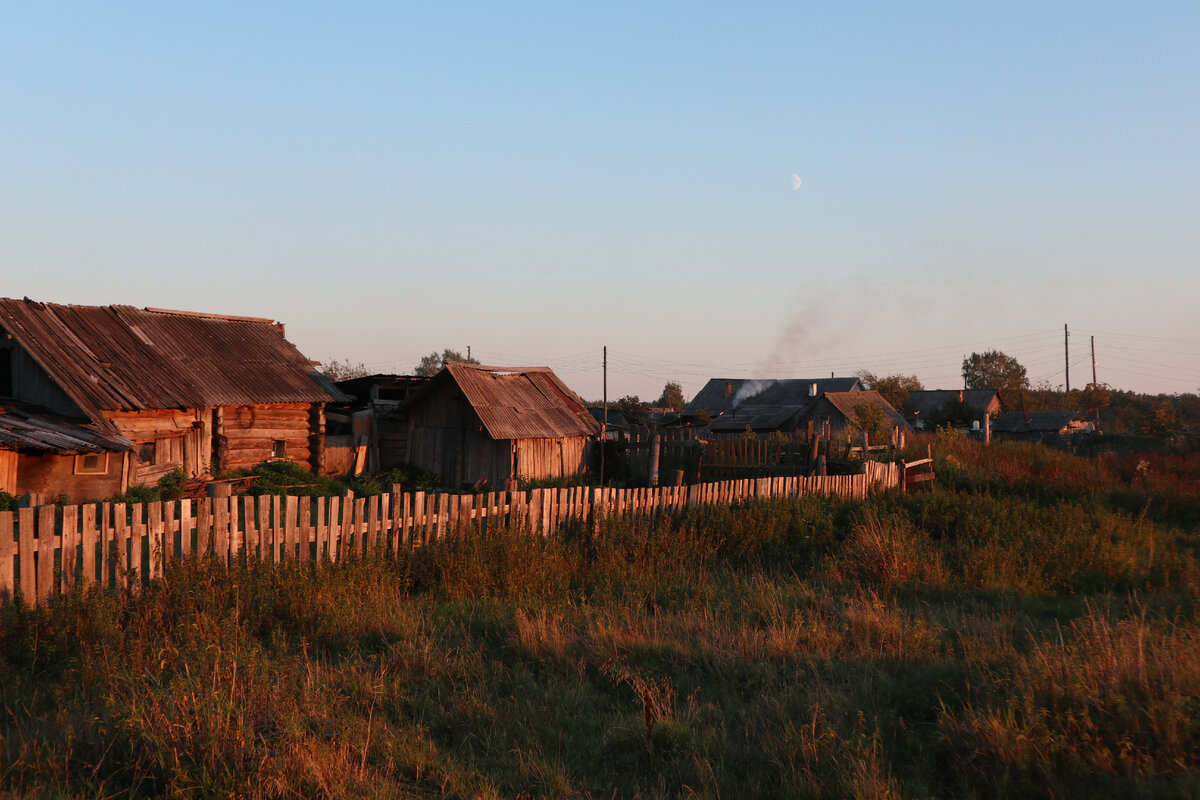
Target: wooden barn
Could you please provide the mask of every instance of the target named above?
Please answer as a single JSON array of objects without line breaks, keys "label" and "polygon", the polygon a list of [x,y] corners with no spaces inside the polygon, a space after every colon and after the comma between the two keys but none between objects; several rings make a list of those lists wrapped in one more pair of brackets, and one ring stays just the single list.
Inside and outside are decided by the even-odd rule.
[{"label": "wooden barn", "polygon": [[[283,326],[266,319],[118,306],[74,306],[0,298],[0,400],[16,401],[114,441],[128,441],[123,453],[108,453],[104,482],[86,468],[55,468],[53,481],[17,470],[16,483],[19,492],[40,491],[69,494],[75,500],[94,500],[133,484],[154,482],[177,466],[193,477],[211,469],[245,468],[270,459],[288,459],[317,468],[324,448],[324,404],[345,399],[284,336]],[[69,449],[58,457],[81,463]]]},{"label": "wooden barn", "polygon": [[900,414],[875,390],[847,392],[829,392],[822,394],[801,419],[804,424],[811,420],[818,431],[824,430],[827,435],[836,436],[849,433],[853,426],[858,406],[872,406],[878,409],[878,416],[884,429],[883,435],[890,437],[892,430],[911,434],[911,429]]},{"label": "wooden barn", "polygon": [[601,428],[581,402],[547,367],[493,367],[463,363],[450,363],[400,408],[409,419],[404,460],[439,475],[447,486],[473,485],[485,481],[497,487],[510,478],[547,479],[586,473],[591,458],[594,441]]},{"label": "wooden barn", "polygon": [[407,445],[408,421],[402,406],[431,378],[420,376],[375,374],[339,381],[335,385],[351,399],[348,403],[329,404],[326,409],[327,437],[322,472],[328,475],[348,475],[385,470],[401,464]]}]

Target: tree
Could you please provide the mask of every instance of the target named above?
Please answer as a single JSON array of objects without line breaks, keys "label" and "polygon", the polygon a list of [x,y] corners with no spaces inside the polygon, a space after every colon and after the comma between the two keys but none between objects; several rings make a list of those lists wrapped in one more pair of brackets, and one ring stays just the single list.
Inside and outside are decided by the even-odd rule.
[{"label": "tree", "polygon": [[633,425],[646,425],[649,421],[648,411],[649,407],[647,403],[641,401],[639,397],[635,395],[628,395],[616,401],[616,406],[628,422]]},{"label": "tree", "polygon": [[882,441],[889,426],[888,420],[882,408],[872,403],[867,402],[856,405],[847,421],[848,432],[852,439],[861,439],[862,433],[866,432],[870,440],[877,442]]},{"label": "tree", "polygon": [[962,374],[967,389],[989,389],[1014,392],[1030,388],[1026,369],[1014,358],[996,350],[992,350],[984,353],[973,353],[962,361]]},{"label": "tree", "polygon": [[686,404],[681,385],[676,382],[667,382],[661,395],[656,404],[657,406],[666,408],[677,412],[683,409]]},{"label": "tree", "polygon": [[905,375],[898,373],[881,377],[874,374],[867,370],[859,370],[856,374],[860,380],[870,389],[877,391],[894,409],[902,411],[907,404],[910,394],[914,391],[923,391],[923,385],[916,375]]},{"label": "tree", "polygon": [[460,352],[446,348],[440,355],[436,350],[423,357],[420,362],[414,369],[414,375],[424,377],[431,377],[436,374],[448,363],[466,363],[479,364],[478,359],[465,357]]},{"label": "tree", "polygon": [[367,376],[371,374],[363,362],[353,363],[348,360],[332,359],[321,366],[319,372],[331,381],[335,382]]}]

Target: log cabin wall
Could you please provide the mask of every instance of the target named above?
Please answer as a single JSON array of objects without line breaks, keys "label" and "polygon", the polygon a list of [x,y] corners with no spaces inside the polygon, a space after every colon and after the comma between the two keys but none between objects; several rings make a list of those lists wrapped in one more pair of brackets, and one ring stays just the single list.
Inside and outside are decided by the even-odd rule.
[{"label": "log cabin wall", "polygon": [[213,436],[216,465],[223,470],[248,468],[269,460],[287,459],[308,466],[311,462],[311,411],[309,403],[275,403],[242,406],[220,407],[213,411]]},{"label": "log cabin wall", "polygon": [[175,468],[182,468],[188,477],[196,477],[209,469],[212,460],[211,447],[211,415],[207,409],[155,409],[143,411],[106,412],[105,417],[117,430],[120,435],[134,443],[125,477],[125,485],[152,484]]}]

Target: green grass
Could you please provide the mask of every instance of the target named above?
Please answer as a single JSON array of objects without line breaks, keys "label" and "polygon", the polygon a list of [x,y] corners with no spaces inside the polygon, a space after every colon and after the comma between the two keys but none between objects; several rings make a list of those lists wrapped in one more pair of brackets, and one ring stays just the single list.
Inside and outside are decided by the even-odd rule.
[{"label": "green grass", "polygon": [[884,494],[861,504],[821,498],[707,509],[651,522],[615,523],[546,540],[507,530],[458,537],[397,559],[277,569],[192,563],[134,597],[95,593],[62,598],[43,610],[0,609],[0,791],[8,796],[487,797],[1186,797],[1200,792],[1200,583],[1186,459],[1139,471],[1021,447],[976,448],[945,442],[935,445],[940,487],[920,495]]}]

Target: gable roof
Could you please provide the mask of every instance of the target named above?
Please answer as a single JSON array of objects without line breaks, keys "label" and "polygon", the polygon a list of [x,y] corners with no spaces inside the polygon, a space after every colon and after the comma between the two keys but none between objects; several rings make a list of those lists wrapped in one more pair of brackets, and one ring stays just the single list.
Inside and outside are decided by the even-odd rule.
[{"label": "gable roof", "polygon": [[314,369],[314,365],[284,338],[281,328],[268,319],[212,315],[125,306],[73,306],[0,298],[0,324],[94,422],[101,422],[100,411],[133,411],[149,409],[197,408],[282,402],[322,402],[346,398]]},{"label": "gable roof", "polygon": [[847,419],[852,417],[855,409],[862,405],[872,405],[881,409],[891,426],[907,430],[911,430],[901,414],[894,409],[879,393],[873,390],[853,392],[827,392],[823,397]]},{"label": "gable roof", "polygon": [[548,367],[500,367],[457,362],[448,364],[405,405],[420,403],[445,381],[451,381],[459,388],[493,439],[519,439],[554,438],[599,435],[601,428],[581,402],[554,374]]},{"label": "gable roof", "polygon": [[132,443],[124,437],[105,435],[65,420],[51,413],[33,409],[23,404],[7,401],[0,404],[0,449],[48,452],[80,453],[87,452],[120,452],[132,448]]},{"label": "gable roof", "polygon": [[941,413],[947,401],[958,402],[961,394],[963,404],[986,412],[994,403],[999,403],[999,395],[995,389],[977,389],[975,390],[916,390],[911,392],[903,410],[904,417],[908,419],[917,418],[927,418]]},{"label": "gable roof", "polygon": [[1035,411],[1027,412],[1013,411],[999,415],[992,423],[992,433],[999,433],[1056,432],[1067,428],[1077,415],[1074,411]]},{"label": "gable roof", "polygon": [[680,413],[684,415],[697,415],[703,412],[715,417],[737,408],[739,417],[748,406],[778,406],[777,414],[782,414],[785,407],[789,409],[783,419],[799,410],[807,409],[817,398],[811,394],[812,385],[816,384],[816,395],[827,392],[851,392],[862,388],[858,378],[769,379],[715,378],[709,380]]}]

